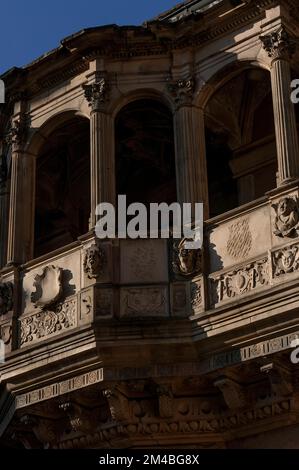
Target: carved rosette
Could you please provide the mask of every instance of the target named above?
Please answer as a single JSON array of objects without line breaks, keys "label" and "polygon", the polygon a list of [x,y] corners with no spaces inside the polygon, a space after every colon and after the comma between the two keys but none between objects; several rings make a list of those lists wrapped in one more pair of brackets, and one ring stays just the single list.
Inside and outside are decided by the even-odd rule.
[{"label": "carved rosette", "polygon": [[275,211],[274,229],[273,232],[276,236],[281,237],[294,237],[298,236],[299,232],[299,210],[298,201],[297,197],[285,197],[280,199],[278,203],[271,206]]},{"label": "carved rosette", "polygon": [[269,57],[273,59],[290,59],[295,52],[296,48],[296,44],[294,40],[287,31],[285,27],[281,27],[278,31],[276,31],[264,36],[260,36],[260,39],[266,52],[267,52]]},{"label": "carved rosette", "polygon": [[94,279],[98,278],[102,274],[103,274],[106,261],[105,253],[101,247],[97,244],[95,244],[85,250],[84,257],[83,267],[84,271],[89,279]]},{"label": "carved rosette", "polygon": [[185,245],[188,240],[184,237],[178,244],[174,243],[173,258],[173,262],[172,264],[174,273],[180,276],[189,277],[197,275],[202,272],[202,253],[201,249],[197,249],[191,250],[185,248]]},{"label": "carved rosette", "polygon": [[36,308],[46,309],[50,307],[60,300],[62,296],[63,291],[62,280],[62,268],[57,267],[52,265],[53,266],[46,266],[43,270],[42,275],[36,275],[34,281],[34,286],[37,290],[31,294],[31,299]]},{"label": "carved rosette", "polygon": [[196,83],[194,77],[189,77],[186,79],[181,79],[174,81],[169,78],[168,81],[167,88],[169,92],[173,97],[177,105],[184,105],[192,103]]},{"label": "carved rosette", "polygon": [[13,306],[13,287],[12,283],[8,282],[9,283],[0,283],[0,316],[3,315],[12,310]]},{"label": "carved rosette", "polygon": [[92,110],[92,111],[96,111],[101,110],[109,98],[109,94],[110,88],[106,77],[104,76],[97,75],[94,83],[89,84],[87,85],[83,85],[84,94]]}]

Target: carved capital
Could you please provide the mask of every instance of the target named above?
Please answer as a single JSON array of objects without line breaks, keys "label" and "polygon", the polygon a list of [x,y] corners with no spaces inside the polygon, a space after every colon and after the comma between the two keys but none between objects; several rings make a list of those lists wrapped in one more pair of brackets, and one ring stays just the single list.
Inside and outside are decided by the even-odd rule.
[{"label": "carved capital", "polygon": [[177,106],[181,106],[191,104],[193,97],[196,83],[194,77],[190,77],[186,79],[182,79],[175,81],[171,80],[171,78],[168,79],[167,88],[169,92],[173,97],[177,105]]},{"label": "carved capital", "polygon": [[106,77],[97,75],[94,83],[92,83],[87,85],[83,85],[84,94],[93,112],[94,111],[98,111],[102,110],[104,106],[109,99],[109,94],[110,88]]},{"label": "carved capital", "polygon": [[11,310],[12,310],[13,306],[13,285],[10,283],[0,283],[0,316],[5,314]]},{"label": "carved capital", "polygon": [[296,48],[296,44],[294,40],[283,26],[278,31],[276,31],[264,36],[260,36],[260,39],[266,52],[268,53],[268,56],[274,60],[277,59],[290,59],[295,52]]},{"label": "carved capital", "polygon": [[8,131],[5,136],[5,139],[4,139],[7,144],[17,148],[23,143],[25,139],[26,127],[25,119],[26,118],[22,117],[13,121],[12,121],[11,125]]}]

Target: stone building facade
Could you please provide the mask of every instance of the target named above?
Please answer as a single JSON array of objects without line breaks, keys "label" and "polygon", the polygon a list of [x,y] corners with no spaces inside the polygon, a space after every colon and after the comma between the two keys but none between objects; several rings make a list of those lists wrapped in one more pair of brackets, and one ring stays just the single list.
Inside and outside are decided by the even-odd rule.
[{"label": "stone building facade", "polygon": [[[296,0],[190,0],[138,27],[103,26],[84,30],[61,41],[60,46],[24,68],[14,68],[2,76],[6,86],[6,104],[0,106],[0,240],[0,334],[5,346],[5,362],[0,365],[0,441],[2,446],[33,448],[212,448],[299,447],[299,375],[297,365],[290,360],[294,340],[299,337],[299,237],[299,190],[298,111],[291,101],[291,78],[299,78],[298,59],[299,8]],[[182,252],[182,245],[166,239],[109,239],[101,241],[95,237],[96,207],[101,202],[115,203],[117,194],[126,194],[130,202],[204,202],[204,244],[200,252]]]}]

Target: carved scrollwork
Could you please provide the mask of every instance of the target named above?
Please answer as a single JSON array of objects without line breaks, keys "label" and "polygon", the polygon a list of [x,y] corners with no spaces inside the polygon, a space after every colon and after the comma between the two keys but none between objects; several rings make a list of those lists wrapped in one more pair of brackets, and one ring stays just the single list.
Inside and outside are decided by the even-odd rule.
[{"label": "carved scrollwork", "polygon": [[46,266],[43,270],[42,275],[36,275],[34,281],[34,286],[37,290],[31,294],[31,299],[36,308],[46,309],[55,304],[61,298],[63,290],[62,281],[62,268],[57,267],[52,265],[53,266]]},{"label": "carved scrollwork", "polygon": [[8,282],[10,283],[0,283],[0,316],[5,314],[11,310],[12,310],[13,306],[13,287],[12,283]]},{"label": "carved scrollwork", "polygon": [[106,260],[104,252],[98,244],[96,244],[86,249],[84,256],[83,268],[89,279],[93,279],[99,277],[103,273],[105,265]]},{"label": "carved scrollwork", "polygon": [[280,199],[278,203],[271,205],[275,211],[276,215],[274,223],[274,234],[279,237],[291,237],[298,236],[299,232],[299,214],[298,199],[295,197],[285,197]]},{"label": "carved scrollwork", "polygon": [[249,292],[257,287],[261,287],[269,283],[269,276],[268,259],[266,258],[249,264],[243,268],[221,275],[215,280],[217,292],[215,300],[216,303],[225,300],[231,299],[235,297]]},{"label": "carved scrollwork", "polygon": [[183,276],[193,276],[201,273],[202,269],[202,251],[199,249],[190,250],[185,248],[185,245],[188,240],[185,238],[180,241],[178,245],[174,244],[173,259],[173,269],[174,273]]},{"label": "carved scrollwork", "polygon": [[101,109],[108,99],[109,93],[109,85],[105,76],[97,75],[94,83],[83,86],[84,93],[87,100],[93,111]]}]

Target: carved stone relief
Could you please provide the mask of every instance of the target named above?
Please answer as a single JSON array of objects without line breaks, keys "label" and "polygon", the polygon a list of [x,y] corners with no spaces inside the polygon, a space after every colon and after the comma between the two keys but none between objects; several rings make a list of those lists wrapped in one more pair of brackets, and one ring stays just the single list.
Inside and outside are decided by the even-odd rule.
[{"label": "carved stone relief", "polygon": [[12,283],[0,283],[0,316],[5,314],[11,310],[12,310],[13,306],[13,287]]},{"label": "carved stone relief", "polygon": [[49,336],[60,333],[77,325],[77,298],[74,298],[56,307],[54,311],[44,310],[40,312],[21,319],[21,345],[26,345],[33,342],[41,340]]},{"label": "carved stone relief", "polygon": [[216,285],[215,300],[214,298],[215,303],[234,298],[235,297],[247,293],[256,288],[269,284],[269,274],[268,259],[267,258],[251,263],[242,268],[220,275],[218,278],[214,279],[214,285]]},{"label": "carved stone relief", "polygon": [[62,268],[51,265],[44,268],[41,275],[36,275],[34,279],[34,286],[37,290],[31,294],[31,300],[36,308],[46,309],[52,306],[61,299],[63,291],[62,280]]},{"label": "carved stone relief", "polygon": [[84,260],[83,265],[84,271],[89,279],[94,279],[99,277],[103,273],[106,262],[105,252],[103,250],[98,244],[95,244],[88,248],[87,248],[84,254]]},{"label": "carved stone relief", "polygon": [[273,272],[274,277],[278,277],[281,275],[291,273],[297,271],[299,268],[299,245],[292,245],[294,246],[287,247],[272,254]]},{"label": "carved stone relief", "polygon": [[229,227],[229,238],[227,244],[227,251],[230,256],[234,259],[239,259],[244,258],[249,255],[250,251],[252,247],[252,236],[249,225],[249,221],[246,217],[242,220],[234,223]]},{"label": "carved stone relief", "polygon": [[276,215],[275,217],[273,233],[279,237],[294,237],[298,236],[299,232],[299,212],[298,201],[297,197],[285,197],[280,199],[278,203],[272,205]]},{"label": "carved stone relief", "polygon": [[195,313],[200,309],[203,307],[203,301],[202,286],[202,282],[203,281],[200,280],[193,282],[191,284],[191,306],[194,313]]},{"label": "carved stone relief", "polygon": [[175,274],[186,277],[195,275],[201,273],[202,267],[202,252],[200,249],[194,250],[186,249],[185,244],[188,240],[184,237],[178,244],[174,244],[173,259],[173,270]]},{"label": "carved stone relief", "polygon": [[121,315],[148,316],[163,316],[167,314],[167,293],[166,288],[156,287],[144,287],[146,288],[141,288],[121,289]]}]

